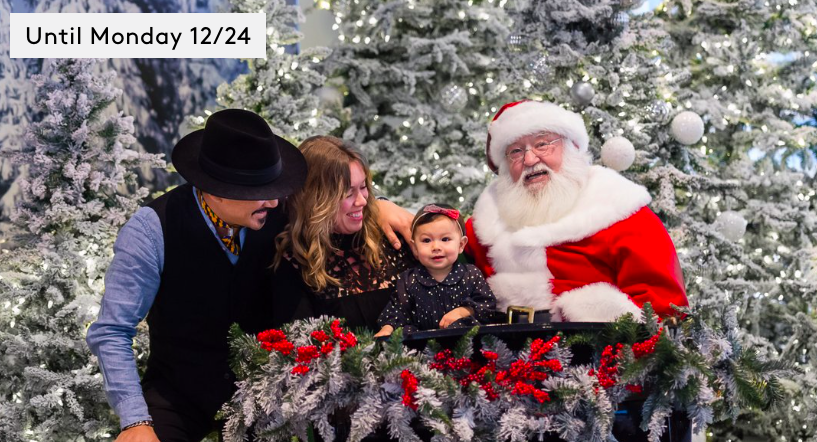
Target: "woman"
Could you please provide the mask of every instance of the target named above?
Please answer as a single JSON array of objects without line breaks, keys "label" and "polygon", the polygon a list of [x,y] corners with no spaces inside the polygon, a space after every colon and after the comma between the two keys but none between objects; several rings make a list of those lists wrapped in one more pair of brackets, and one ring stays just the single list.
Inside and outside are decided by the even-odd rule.
[{"label": "woman", "polygon": [[290,306],[274,313],[294,319],[324,315],[345,318],[349,327],[365,327],[376,332],[378,317],[388,301],[394,281],[401,272],[415,263],[408,246],[395,250],[386,240],[377,223],[378,215],[368,164],[357,149],[335,137],[317,136],[305,140],[300,147],[309,167],[305,186],[286,201],[291,209],[289,226],[276,238],[277,254],[273,266],[275,270],[274,281],[276,292],[288,298],[282,303]]}]

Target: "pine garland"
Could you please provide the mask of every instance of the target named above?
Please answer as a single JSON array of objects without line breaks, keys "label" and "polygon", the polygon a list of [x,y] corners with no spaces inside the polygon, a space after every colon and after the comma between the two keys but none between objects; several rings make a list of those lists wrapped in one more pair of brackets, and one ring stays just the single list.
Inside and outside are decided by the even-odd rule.
[{"label": "pine garland", "polygon": [[643,397],[642,428],[653,442],[663,435],[666,419],[674,410],[685,411],[696,429],[718,420],[734,418],[744,408],[768,408],[781,400],[779,376],[788,375],[792,369],[781,362],[765,361],[728,338],[734,325],[727,310],[723,324],[713,328],[701,321],[693,310],[684,310],[684,321],[659,323],[651,307],[646,305],[639,320],[628,314],[593,336],[586,334],[572,341],[593,344],[601,358],[591,364],[571,366],[572,354],[559,333],[548,340],[532,339],[516,354],[500,338],[483,336],[479,353],[474,350],[473,340],[479,329],[469,330],[451,350],[431,340],[422,353],[402,346],[402,330],[398,329],[389,341],[378,342],[369,335],[356,336],[342,328],[340,320],[325,317],[294,322],[278,330],[265,331],[254,337],[245,335],[235,325],[232,331],[233,367],[240,380],[239,389],[222,411],[227,421],[225,441],[240,441],[250,429],[259,441],[289,440],[293,435],[306,439],[306,429],[312,427],[326,440],[334,440],[338,426],[350,426],[350,441],[359,441],[383,426],[390,436],[401,440],[419,440],[418,425],[435,434],[437,440],[527,440],[545,434],[555,434],[567,441],[606,441],[611,435],[615,413],[624,400]]}]

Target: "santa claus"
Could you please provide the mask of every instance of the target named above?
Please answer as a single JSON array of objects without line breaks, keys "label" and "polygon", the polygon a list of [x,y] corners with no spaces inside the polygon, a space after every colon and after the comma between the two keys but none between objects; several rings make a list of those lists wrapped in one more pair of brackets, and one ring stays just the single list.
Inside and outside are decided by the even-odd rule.
[{"label": "santa claus", "polygon": [[489,127],[487,150],[488,164],[499,176],[483,191],[467,224],[467,251],[487,278],[502,311],[511,306],[526,306],[538,311],[548,310],[555,321],[590,322],[609,322],[630,311],[638,318],[642,306],[648,301],[660,316],[675,314],[671,305],[688,306],[681,271],[674,246],[660,219],[647,207],[652,199],[645,188],[602,166],[592,166],[588,146],[589,138],[581,116],[548,102],[523,101],[506,105],[497,113]]}]

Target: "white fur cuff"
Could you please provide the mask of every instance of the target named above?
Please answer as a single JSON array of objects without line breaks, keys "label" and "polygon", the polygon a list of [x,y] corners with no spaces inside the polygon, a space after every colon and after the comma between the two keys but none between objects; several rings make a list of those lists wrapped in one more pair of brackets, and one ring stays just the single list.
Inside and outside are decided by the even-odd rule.
[{"label": "white fur cuff", "polygon": [[550,274],[543,272],[519,273],[498,273],[492,276],[487,280],[497,300],[497,307],[498,311],[504,311],[511,305],[531,307],[535,310],[551,309],[553,295],[551,293]]},{"label": "white fur cuff", "polygon": [[557,296],[553,303],[556,315],[563,321],[578,322],[611,322],[620,316],[627,313],[633,313],[637,321],[640,317],[641,309],[632,301],[630,297],[611,284],[603,283],[595,283],[565,292]]}]

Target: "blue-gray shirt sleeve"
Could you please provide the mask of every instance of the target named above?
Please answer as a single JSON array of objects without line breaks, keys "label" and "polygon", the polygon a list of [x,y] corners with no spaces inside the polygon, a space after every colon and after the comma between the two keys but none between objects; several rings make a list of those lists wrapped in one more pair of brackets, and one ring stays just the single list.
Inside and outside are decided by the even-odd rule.
[{"label": "blue-gray shirt sleeve", "polygon": [[161,224],[156,212],[152,208],[143,207],[123,226],[114,245],[114,256],[105,276],[105,290],[98,318],[89,328],[86,339],[92,353],[96,355],[103,376],[105,391],[109,402],[120,419],[121,428],[136,421],[151,419],[143,394],[132,347],[137,325],[146,317],[153,303],[159,287],[164,261],[164,248]]}]

